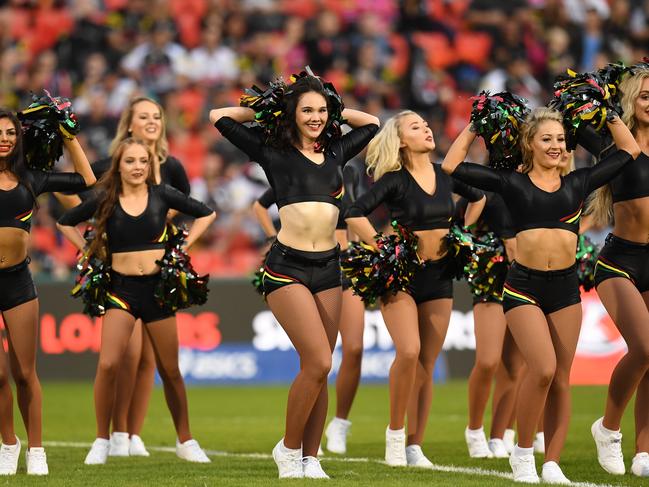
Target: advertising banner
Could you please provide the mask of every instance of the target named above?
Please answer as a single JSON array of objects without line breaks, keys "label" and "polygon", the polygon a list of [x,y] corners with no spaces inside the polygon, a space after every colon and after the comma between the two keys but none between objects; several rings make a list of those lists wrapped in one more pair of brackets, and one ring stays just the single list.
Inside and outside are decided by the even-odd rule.
[{"label": "advertising banner", "polygon": [[[299,361],[286,335],[247,279],[212,281],[209,301],[205,306],[177,314],[181,370],[188,383],[208,384],[229,383],[289,383],[299,370]],[[37,363],[40,377],[44,380],[93,380],[101,338],[101,319],[92,319],[80,313],[81,302],[70,297],[68,284],[48,283],[38,285],[41,312]],[[606,384],[616,363],[626,351],[626,345],[595,293],[591,291],[582,295],[583,320],[577,355],[574,362],[571,379],[574,384]],[[435,379],[439,381],[449,378],[467,378],[473,364],[475,345],[470,295],[465,283],[456,283],[454,307],[444,349],[436,365]],[[386,381],[394,353],[391,340],[379,311],[369,308],[365,314],[362,372],[362,381]],[[331,380],[335,378],[341,359],[341,351],[339,342],[333,357]],[[6,350],[6,338],[3,334],[3,344]]]}]

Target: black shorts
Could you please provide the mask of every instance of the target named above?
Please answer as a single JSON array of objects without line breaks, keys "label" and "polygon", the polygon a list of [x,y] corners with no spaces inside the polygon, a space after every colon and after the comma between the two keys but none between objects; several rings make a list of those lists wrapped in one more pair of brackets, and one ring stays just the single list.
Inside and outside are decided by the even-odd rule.
[{"label": "black shorts", "polygon": [[141,319],[143,323],[148,323],[158,321],[175,315],[175,313],[164,309],[158,305],[154,296],[155,287],[161,278],[159,274],[140,276],[131,276],[123,275],[113,271],[111,274],[111,288],[108,294],[106,302],[106,309],[120,309],[126,311],[137,319]]},{"label": "black shorts", "polygon": [[499,297],[492,294],[486,294],[484,295],[473,295],[472,300],[473,307],[477,304],[486,303],[490,303],[503,304],[502,295]]},{"label": "black shorts", "polygon": [[2,269],[0,269],[0,311],[6,311],[37,298],[37,293],[28,265],[31,259],[27,258],[22,262],[16,265]]},{"label": "black shorts", "polygon": [[267,295],[284,286],[295,284],[301,284],[308,288],[312,294],[341,286],[341,274],[339,256],[339,247],[324,251],[314,252],[302,251],[288,247],[276,240],[272,245],[264,264],[262,282],[264,294]]},{"label": "black shorts", "polygon": [[433,261],[431,260],[424,261],[422,265],[416,270],[407,291],[413,298],[416,304],[432,300],[453,297],[452,271],[451,267],[452,263],[451,257],[447,255],[441,259]]},{"label": "black shorts", "polygon": [[620,277],[628,279],[635,285],[639,292],[649,291],[649,244],[642,244],[629,241],[609,234],[606,239],[605,244],[599,254],[595,269],[595,286],[608,279],[616,277]]},{"label": "black shorts", "polygon": [[578,278],[576,270],[576,263],[565,269],[553,271],[541,271],[528,268],[514,261],[508,272],[503,291],[503,311],[505,312],[522,305],[534,305],[539,307],[546,315],[564,308],[581,302]]}]

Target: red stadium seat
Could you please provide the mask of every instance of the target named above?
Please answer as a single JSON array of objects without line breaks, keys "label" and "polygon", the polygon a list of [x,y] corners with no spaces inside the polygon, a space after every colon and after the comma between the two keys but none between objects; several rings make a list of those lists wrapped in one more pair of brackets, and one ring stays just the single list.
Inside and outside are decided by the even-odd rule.
[{"label": "red stadium seat", "polygon": [[492,44],[492,39],[487,33],[481,32],[475,32],[466,31],[458,33],[455,39],[455,46],[459,60],[465,61],[478,67],[484,67],[485,63],[488,59]]},{"label": "red stadium seat", "polygon": [[400,77],[405,75],[408,67],[410,55],[410,50],[407,42],[405,38],[399,34],[393,33],[389,37],[390,47],[394,51],[389,63],[389,69],[394,76]]},{"label": "red stadium seat", "polygon": [[428,66],[432,69],[443,69],[453,64],[456,60],[456,54],[448,39],[445,35],[440,33],[418,32],[412,34],[414,43],[424,51]]}]

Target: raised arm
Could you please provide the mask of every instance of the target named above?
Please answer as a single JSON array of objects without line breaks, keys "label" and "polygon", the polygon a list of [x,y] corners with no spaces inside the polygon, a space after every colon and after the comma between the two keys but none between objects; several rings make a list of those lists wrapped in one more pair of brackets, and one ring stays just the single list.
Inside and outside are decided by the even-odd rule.
[{"label": "raised arm", "polygon": [[449,175],[453,174],[458,165],[464,161],[471,145],[475,139],[476,135],[475,133],[471,131],[471,124],[468,124],[455,140],[449,149],[442,163],[442,169]]},{"label": "raised arm", "polygon": [[380,126],[380,122],[379,118],[368,113],[353,109],[345,108],[342,112],[342,117],[346,120],[348,125],[353,128],[357,128],[365,125],[372,124]]},{"label": "raised arm", "polygon": [[240,123],[255,121],[255,112],[253,109],[246,107],[223,107],[225,108],[212,109],[209,113],[209,119],[212,124],[216,124],[222,117],[226,116]]},{"label": "raised arm", "polygon": [[79,250],[83,250],[87,243],[79,231],[76,227],[78,224],[88,220],[94,215],[97,209],[98,203],[96,196],[92,196],[79,205],[66,211],[59,219],[57,223],[57,227],[66,238]]},{"label": "raised arm", "polygon": [[486,196],[483,194],[482,198],[477,201],[468,203],[465,214],[464,221],[465,226],[470,226],[475,224],[478,220],[484,209],[486,202]]},{"label": "raised arm", "polygon": [[70,156],[75,169],[75,172],[81,175],[85,182],[86,186],[92,186],[97,180],[83,149],[77,139],[78,138],[69,139],[63,136],[63,142]]},{"label": "raised arm", "polygon": [[186,248],[190,248],[196,241],[209,227],[216,217],[215,212],[204,204],[182,193],[176,189],[166,184],[159,185],[163,197],[169,208],[173,209],[195,218],[188,233],[186,244]]}]

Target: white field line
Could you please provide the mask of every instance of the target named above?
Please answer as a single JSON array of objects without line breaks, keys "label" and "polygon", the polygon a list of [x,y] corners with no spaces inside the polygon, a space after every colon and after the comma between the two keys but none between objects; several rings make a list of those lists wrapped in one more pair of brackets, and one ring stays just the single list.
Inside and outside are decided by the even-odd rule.
[{"label": "white field line", "polygon": [[[502,471],[473,467],[460,467],[452,465],[446,465],[434,464],[430,470],[444,472],[495,477],[513,480],[512,474]],[[262,459],[272,459],[272,455],[267,453],[238,453],[215,450],[203,449],[208,456]],[[340,457],[326,456],[322,458],[325,463],[331,461],[339,462],[362,463],[370,463],[385,464],[383,460],[376,458],[352,457]],[[92,444],[83,442],[43,441],[43,445],[49,447],[80,448],[90,448]],[[585,482],[573,482],[569,485],[576,487],[623,487],[620,485],[602,484]],[[175,448],[162,446],[147,446],[147,449],[153,451],[175,453]]]}]

